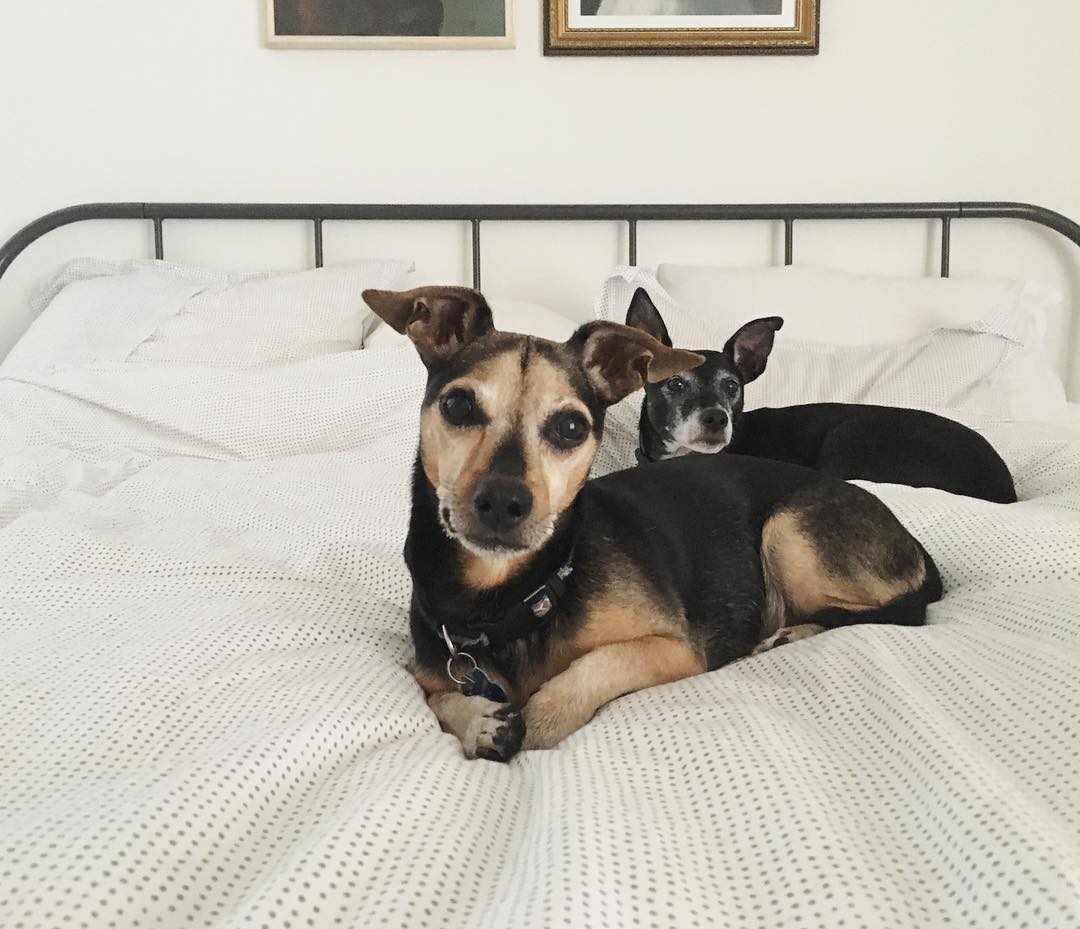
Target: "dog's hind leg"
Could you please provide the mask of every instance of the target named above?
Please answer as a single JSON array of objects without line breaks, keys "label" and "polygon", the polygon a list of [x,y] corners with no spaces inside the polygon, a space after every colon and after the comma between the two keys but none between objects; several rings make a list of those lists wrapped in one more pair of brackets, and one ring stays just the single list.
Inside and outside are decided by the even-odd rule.
[{"label": "dog's hind leg", "polygon": [[770,570],[769,553],[775,550],[775,545],[770,543],[769,547],[762,546],[762,564],[765,587],[765,597],[762,624],[763,640],[752,650],[751,655],[757,655],[783,645],[813,636],[825,630],[825,626],[797,621],[789,626],[789,610],[778,577]]},{"label": "dog's hind leg", "polygon": [[926,605],[941,597],[941,584],[936,568],[927,553],[878,499],[853,485],[840,483],[810,488],[790,499],[767,520],[763,528],[761,550],[766,579],[766,610],[764,630],[766,639],[786,627],[808,623],[829,628],[858,623],[880,623],[915,625],[925,622]]},{"label": "dog's hind leg", "polygon": [[808,638],[826,631],[826,626],[813,623],[805,623],[797,625],[782,627],[774,633],[766,638],[753,650],[752,655],[757,655],[781,646]]},{"label": "dog's hind leg", "polygon": [[908,626],[917,626],[925,624],[928,603],[938,598],[925,596],[924,590],[920,589],[882,606],[864,610],[854,610],[841,607],[827,607],[807,617],[808,621],[819,624],[824,629],[833,629],[856,624],[884,624]]}]

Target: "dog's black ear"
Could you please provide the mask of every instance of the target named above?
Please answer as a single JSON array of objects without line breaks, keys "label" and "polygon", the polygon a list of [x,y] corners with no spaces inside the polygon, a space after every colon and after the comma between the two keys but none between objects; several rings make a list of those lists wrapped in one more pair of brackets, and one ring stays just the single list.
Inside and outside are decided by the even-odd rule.
[{"label": "dog's black ear", "polygon": [[783,325],[783,319],[779,317],[769,317],[751,321],[740,328],[726,343],[724,351],[731,354],[744,382],[748,383],[759,377],[765,370],[768,358],[773,348],[775,334]]},{"label": "dog's black ear", "polygon": [[581,363],[587,378],[601,399],[610,405],[644,386],[646,382],[655,383],[696,367],[704,362],[704,356],[688,351],[670,348],[641,330],[616,323],[599,321],[589,323],[579,328],[567,343],[570,348],[580,352]]},{"label": "dog's black ear", "polygon": [[633,296],[625,318],[626,325],[636,328],[647,333],[667,347],[672,347],[672,343],[665,324],[658,310],[645,289],[638,287]]},{"label": "dog's black ear", "polygon": [[361,295],[371,309],[396,331],[407,336],[414,344],[424,363],[428,365],[453,354],[465,345],[493,330],[492,313],[482,294],[469,288],[452,286],[425,286],[406,291],[366,290]]}]

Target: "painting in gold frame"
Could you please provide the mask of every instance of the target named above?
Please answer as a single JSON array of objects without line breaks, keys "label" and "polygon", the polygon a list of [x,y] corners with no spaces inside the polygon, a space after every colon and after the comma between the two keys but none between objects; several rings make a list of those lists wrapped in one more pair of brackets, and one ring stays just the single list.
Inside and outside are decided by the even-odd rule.
[{"label": "painting in gold frame", "polygon": [[819,46],[819,0],[543,0],[546,10],[545,55],[716,54],[816,54]]}]

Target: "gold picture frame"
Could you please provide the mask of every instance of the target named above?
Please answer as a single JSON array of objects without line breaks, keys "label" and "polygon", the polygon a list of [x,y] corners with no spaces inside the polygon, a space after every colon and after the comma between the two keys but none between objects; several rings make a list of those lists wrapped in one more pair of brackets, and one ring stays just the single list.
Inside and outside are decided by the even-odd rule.
[{"label": "gold picture frame", "polygon": [[818,54],[819,45],[820,0],[741,0],[725,4],[730,9],[741,9],[745,12],[703,16],[700,11],[709,7],[708,0],[545,0],[544,55],[685,55],[734,54]]},{"label": "gold picture frame", "polygon": [[[264,10],[265,44],[272,49],[361,49],[372,50],[417,49],[440,50],[469,49],[509,49],[515,47],[513,0],[476,0],[503,9],[503,34],[466,34],[444,35],[414,34],[364,34],[334,33],[332,20],[341,5],[323,0],[265,0]],[[296,22],[288,23],[289,18],[302,20],[304,25],[315,26],[314,31],[298,31]],[[373,4],[386,5],[386,0],[372,0]],[[329,29],[318,29],[319,25],[328,25]],[[291,31],[279,31],[279,27],[286,27]],[[440,0],[429,1],[440,6]]]}]

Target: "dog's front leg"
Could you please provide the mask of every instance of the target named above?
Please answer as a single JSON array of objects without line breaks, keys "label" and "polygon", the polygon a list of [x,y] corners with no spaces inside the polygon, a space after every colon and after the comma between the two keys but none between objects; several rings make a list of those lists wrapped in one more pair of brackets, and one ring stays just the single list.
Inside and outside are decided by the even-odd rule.
[{"label": "dog's front leg", "polygon": [[664,636],[646,636],[636,639],[602,645],[573,661],[569,667],[539,688],[528,701],[524,709],[526,729],[524,748],[529,749],[544,749],[552,747],[589,722],[600,707],[621,696],[649,687],[671,682],[703,672],[705,668],[704,656],[687,641]]},{"label": "dog's front leg", "polygon": [[480,758],[496,761],[508,761],[520,750],[525,732],[525,726],[520,712],[509,703],[500,704],[479,696],[466,696],[460,693],[447,691],[429,696],[428,702],[444,730],[454,734],[460,741],[467,758]]},{"label": "dog's front leg", "polygon": [[427,695],[428,704],[440,723],[443,730],[454,735],[459,741],[467,758],[481,758],[496,761],[509,761],[521,748],[525,731],[524,722],[520,711],[510,703],[499,703],[480,696],[465,696],[446,675],[413,667],[413,672]]}]

